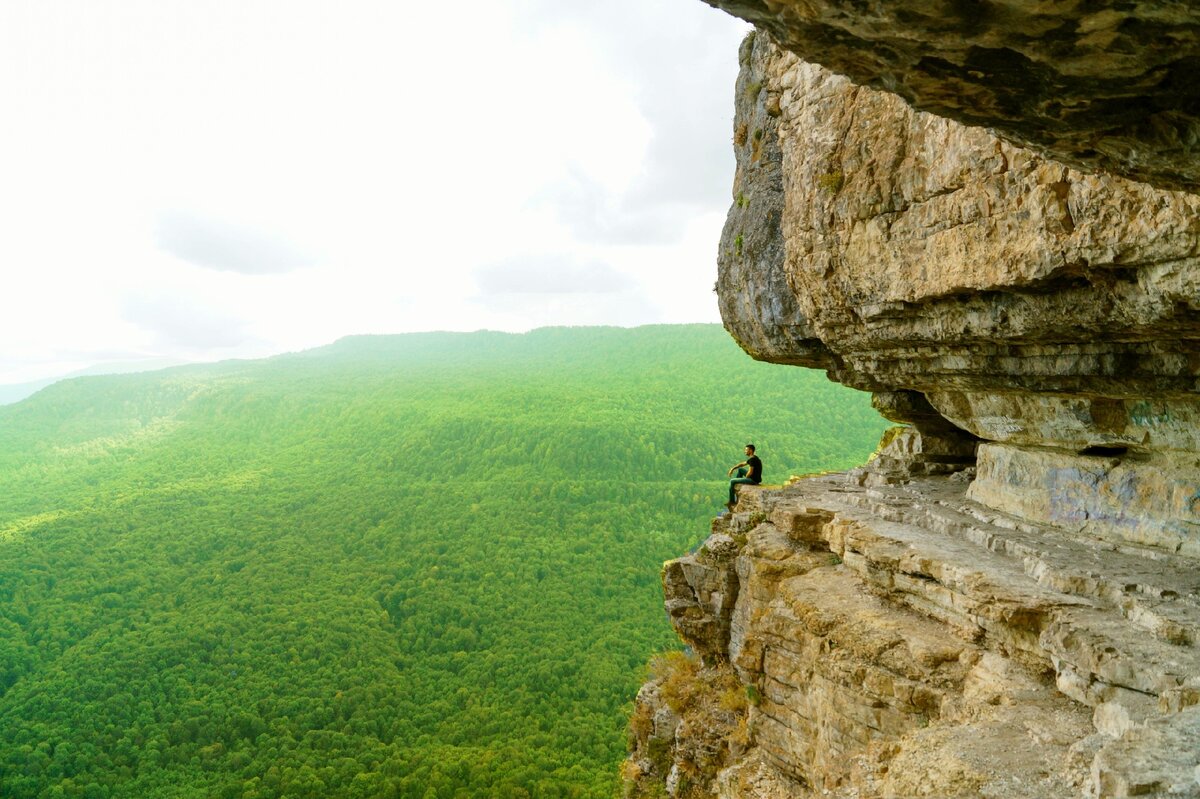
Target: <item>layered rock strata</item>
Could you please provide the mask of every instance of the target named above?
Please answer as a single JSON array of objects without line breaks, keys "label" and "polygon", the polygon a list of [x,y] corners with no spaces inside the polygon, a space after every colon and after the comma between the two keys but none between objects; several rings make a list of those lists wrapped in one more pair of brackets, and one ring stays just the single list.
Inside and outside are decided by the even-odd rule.
[{"label": "layered rock strata", "polygon": [[725,325],[748,353],[762,360],[823,368],[836,380],[890,398],[880,406],[890,418],[913,421],[926,437],[981,441],[975,497],[1041,521],[1076,526],[1110,538],[1200,553],[1200,197],[1118,179],[1086,175],[1000,141],[984,131],[911,110],[893,95],[863,88],[785,52],[760,33],[745,42],[737,91],[735,199],[720,246],[718,291]]},{"label": "layered rock strata", "polygon": [[[873,393],[875,405],[887,418],[910,425],[888,433],[871,463],[850,473],[801,480],[785,488],[744,490],[735,514],[720,518],[703,548],[663,568],[668,613],[681,637],[714,673],[732,669],[750,699],[744,740],[666,792],[677,797],[1107,797],[1200,794],[1200,196],[1074,170],[974,128],[912,110],[894,95],[863,87],[801,60],[760,32],[743,44],[736,102],[734,200],[719,251],[718,292],[725,326],[748,353],[764,361],[822,368],[835,380]],[[675,728],[668,752],[687,752],[691,736]],[[770,11],[786,17],[802,5],[780,1]],[[652,713],[656,700],[649,690],[638,712]],[[647,791],[647,772],[631,796]]]},{"label": "layered rock strata", "polygon": [[1101,2],[1010,0],[972,3],[902,0],[868,4],[846,0],[705,0],[755,24],[797,55],[865,85],[892,91],[916,108],[968,124],[995,129],[1010,141],[1037,149],[1058,161],[1091,171],[1101,169],[1170,188],[1200,189],[1200,91],[1195,80],[1200,57],[1200,7],[1178,2]]},{"label": "layered rock strata", "polygon": [[[811,478],[784,488],[744,490],[737,513],[719,520],[705,546],[663,570],[671,619],[685,641],[713,668],[732,667],[752,698],[746,743],[688,795],[731,797],[1038,797],[1200,795],[1200,646],[1200,572],[1192,562],[1166,558],[1159,549],[1115,548],[1099,539],[1000,512],[967,498],[968,480],[945,476],[911,478],[903,483],[863,486],[868,469],[854,473]],[[653,715],[654,697],[642,695],[643,714]],[[668,743],[686,749],[690,737],[682,734]]]}]

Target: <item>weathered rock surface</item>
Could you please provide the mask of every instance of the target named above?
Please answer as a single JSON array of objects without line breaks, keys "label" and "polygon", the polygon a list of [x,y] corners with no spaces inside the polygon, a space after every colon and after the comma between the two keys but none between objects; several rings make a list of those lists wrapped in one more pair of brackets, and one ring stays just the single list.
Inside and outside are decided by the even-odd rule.
[{"label": "weathered rock surface", "polygon": [[[662,788],[672,797],[1100,797],[1200,795],[1200,196],[1078,170],[963,124],[913,110],[896,95],[859,86],[782,48],[761,31],[744,42],[736,97],[734,198],[720,248],[718,295],[727,330],[756,359],[825,369],[833,379],[874,393],[874,405],[887,418],[911,425],[888,432],[872,462],[845,474],[804,479],[782,488],[742,487],[736,514],[721,517],[699,551],[664,566],[669,618],[709,673],[741,681],[751,702],[733,743],[722,744],[683,724],[675,725],[667,760],[629,784],[631,798]],[[1200,187],[1197,87],[1179,87],[1195,56],[1196,10],[1160,3],[857,4],[846,13],[832,0],[713,0],[760,23],[797,52],[816,46],[828,63],[941,112],[996,125],[1076,164],[1116,166],[1172,186]],[[640,696],[637,718],[657,718],[662,691]],[[1133,125],[1117,98],[1135,98]],[[653,746],[634,729],[635,755]],[[698,698],[719,719],[719,702]]]},{"label": "weathered rock surface", "polygon": [[[674,614],[677,632],[716,668],[727,662],[757,700],[749,710],[749,740],[741,754],[708,774],[701,792],[693,772],[693,796],[978,797],[1199,796],[1200,712],[1200,570],[1197,563],[1150,547],[1115,547],[1101,538],[1003,513],[970,499],[967,481],[945,476],[913,478],[902,484],[864,486],[861,472],[805,479],[782,489],[744,489],[737,513],[723,518],[704,547],[663,570],[667,595],[694,598],[687,624]],[[712,586],[737,586],[733,603]]]},{"label": "weathered rock surface", "polygon": [[[734,337],[758,359],[827,368],[838,381],[872,391],[906,388],[922,391],[940,412],[967,410],[966,417],[1006,417],[1002,391],[1021,390],[1069,394],[1103,385],[1114,402],[1097,406],[1094,438],[1159,434],[1158,418],[1196,418],[1200,349],[1200,197],[1117,179],[1085,175],[1002,142],[984,131],[913,111],[893,95],[864,88],[798,59],[759,35],[744,43],[737,95],[735,198],[719,253],[719,292],[723,318]],[[1079,438],[1075,409],[1052,406],[1043,410],[1042,432],[1063,425]],[[1125,407],[1154,396],[1156,408],[1141,410]]]},{"label": "weathered rock surface", "polygon": [[727,329],[751,355],[762,360],[824,368],[835,380],[876,393],[876,405],[890,418],[913,423],[928,451],[942,450],[943,463],[926,458],[928,474],[979,454],[974,498],[1031,520],[1075,527],[1121,542],[1144,543],[1196,555],[1200,533],[1200,197],[1115,178],[1083,174],[958,123],[914,111],[894,95],[862,87],[796,57],[760,33],[745,41],[737,91],[735,196],[719,251],[719,299]]},{"label": "weathered rock surface", "polygon": [[970,3],[899,0],[868,4],[843,0],[704,0],[755,24],[797,55],[865,85],[892,91],[918,109],[971,125],[993,128],[1010,141],[1037,149],[1056,160],[1090,171],[1106,170],[1167,188],[1200,189],[1200,90],[1195,79],[1200,61],[1200,7],[1180,2],[1101,2],[1012,0]]},{"label": "weathered rock surface", "polygon": [[677,797],[702,796],[711,781],[711,775],[727,769],[744,755],[747,741],[747,698],[727,662],[704,665],[679,653],[671,653],[656,658],[651,665],[651,679],[639,691],[630,725],[631,753],[621,769],[627,795],[661,795],[664,790]]}]

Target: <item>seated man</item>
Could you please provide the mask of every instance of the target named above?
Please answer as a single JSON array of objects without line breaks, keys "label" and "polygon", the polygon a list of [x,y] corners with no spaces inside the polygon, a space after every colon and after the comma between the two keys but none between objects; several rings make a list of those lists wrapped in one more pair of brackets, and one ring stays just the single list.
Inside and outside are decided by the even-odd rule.
[{"label": "seated man", "polygon": [[748,484],[757,485],[762,483],[762,462],[755,454],[755,446],[749,443],[745,447],[746,460],[730,468],[728,474],[732,476],[737,469],[737,476],[729,480],[729,498],[725,507],[732,511],[736,503],[735,486],[739,484]]}]

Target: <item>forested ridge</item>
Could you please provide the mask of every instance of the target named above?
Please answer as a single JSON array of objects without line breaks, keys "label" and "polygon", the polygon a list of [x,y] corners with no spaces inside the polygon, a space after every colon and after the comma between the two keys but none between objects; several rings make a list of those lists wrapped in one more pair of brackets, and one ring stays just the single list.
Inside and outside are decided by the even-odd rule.
[{"label": "forested ridge", "polygon": [[725,491],[725,474],[749,439],[758,445],[767,481],[863,462],[885,426],[863,395],[831,383],[819,372],[755,363],[717,325],[553,329],[518,335],[487,333],[353,337],[319,349],[267,359],[64,381],[0,412],[0,795],[6,799],[152,797],[613,797],[628,709],[650,653],[677,645],[660,607],[659,564],[701,541]]}]

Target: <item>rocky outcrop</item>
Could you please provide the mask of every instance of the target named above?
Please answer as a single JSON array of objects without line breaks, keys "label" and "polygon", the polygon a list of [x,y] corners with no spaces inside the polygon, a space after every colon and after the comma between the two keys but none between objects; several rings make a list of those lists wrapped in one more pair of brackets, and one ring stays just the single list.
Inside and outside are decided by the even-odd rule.
[{"label": "rocky outcrop", "polygon": [[[1004,143],[985,132],[913,111],[892,95],[865,89],[794,57],[759,36],[745,42],[737,94],[735,205],[730,212],[719,256],[719,292],[725,324],[744,347],[759,359],[829,368],[838,381],[873,391],[901,386],[947,394],[938,408],[945,414],[951,403],[980,404],[980,392],[1013,389],[1068,393],[1099,384],[1135,399],[1161,395],[1182,399],[1195,397],[1200,331],[1200,197],[1158,190],[1130,181],[1084,175]],[[1116,420],[1114,412],[1105,434],[1121,433],[1133,419]],[[999,407],[978,415],[1003,416]]]},{"label": "rocky outcrop", "polygon": [[677,797],[701,797],[706,795],[712,776],[744,758],[748,741],[747,696],[728,663],[718,662],[703,665],[693,658],[677,652],[660,656],[651,663],[651,678],[638,693],[635,712],[630,722],[632,750],[622,769],[627,795],[661,795],[664,790]]},{"label": "rocky outcrop", "polygon": [[749,353],[762,360],[824,368],[837,381],[875,392],[888,418],[913,422],[928,439],[982,441],[973,497],[1035,519],[1076,526],[1112,538],[1200,554],[1200,425],[1200,196],[1077,172],[963,125],[911,110],[894,95],[863,88],[793,56],[761,35],[746,40],[737,93],[735,197],[719,252],[719,298],[727,328]]},{"label": "rocky outcrop", "polygon": [[839,0],[705,0],[710,4],[750,21],[800,57],[867,86],[888,90],[918,109],[970,125],[994,129],[1011,142],[1041,151],[1055,160],[1088,171],[1104,170],[1165,187],[1192,190],[1200,189],[1200,89],[1195,80],[1200,59],[1200,7],[1180,2],[1040,2],[1022,1],[962,3],[903,0],[869,4]]},{"label": "rocky outcrop", "polygon": [[[663,575],[673,621],[682,638],[714,669],[731,667],[751,698],[746,732],[735,755],[691,775],[692,797],[1109,797],[1143,795],[1200,796],[1200,572],[1193,561],[1166,557],[1158,548],[1123,546],[1053,525],[1036,524],[969,499],[970,481],[952,476],[913,477],[903,482],[869,484],[870,470],[805,479],[785,488],[744,490],[736,513],[722,518],[699,552],[668,564]],[[675,734],[662,751],[687,750],[690,736]],[[642,692],[639,713],[655,716],[655,696]]]},{"label": "rocky outcrop", "polygon": [[[961,124],[912,110],[894,95],[860,86],[800,59],[759,32],[742,45],[734,139],[738,160],[733,203],[720,247],[718,294],[727,329],[749,354],[764,361],[823,368],[837,381],[872,392],[877,410],[905,426],[888,432],[870,464],[851,472],[742,491],[736,513],[719,518],[703,547],[663,568],[668,613],[681,637],[712,673],[734,674],[750,701],[738,743],[689,773],[686,793],[644,771],[628,794],[709,797],[1200,797],[1200,196],[1085,173]],[[659,773],[670,774],[675,752],[687,762],[693,735],[673,727]],[[639,697],[638,714],[653,716],[662,702],[649,690]],[[801,3],[770,3],[776,17],[800,14]]]}]

